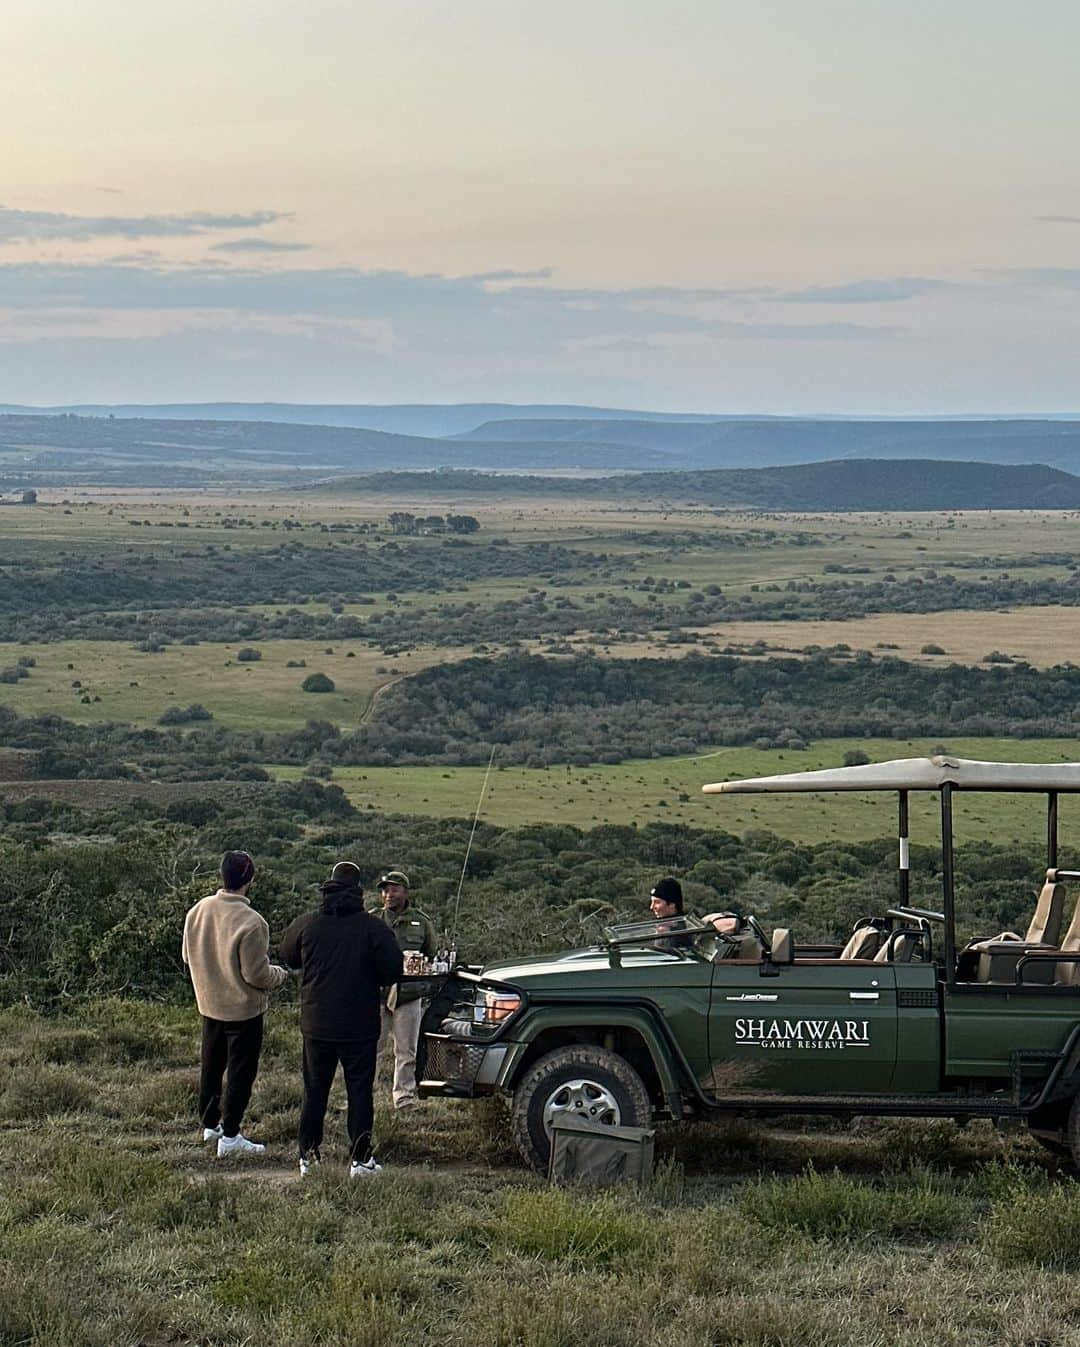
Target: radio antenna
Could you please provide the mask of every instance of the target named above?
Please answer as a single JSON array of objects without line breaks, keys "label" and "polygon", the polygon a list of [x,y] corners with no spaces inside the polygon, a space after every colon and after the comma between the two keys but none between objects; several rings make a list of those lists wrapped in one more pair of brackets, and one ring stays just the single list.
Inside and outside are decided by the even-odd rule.
[{"label": "radio antenna", "polygon": [[465,855],[457,889],[451,933],[451,948],[456,950],[456,940],[461,896],[470,855],[496,752],[497,745],[493,743],[486,771],[484,777],[467,844]]}]

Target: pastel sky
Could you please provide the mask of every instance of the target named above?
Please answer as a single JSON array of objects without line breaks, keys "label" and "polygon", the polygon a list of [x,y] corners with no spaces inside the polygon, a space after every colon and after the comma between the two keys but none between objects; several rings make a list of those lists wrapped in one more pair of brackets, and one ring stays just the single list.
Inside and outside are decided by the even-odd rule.
[{"label": "pastel sky", "polygon": [[1080,6],[1073,0],[614,0],[184,0],[6,0],[0,108],[0,402],[271,400],[359,402],[517,400],[726,412],[920,413],[1080,411],[1080,80]]}]

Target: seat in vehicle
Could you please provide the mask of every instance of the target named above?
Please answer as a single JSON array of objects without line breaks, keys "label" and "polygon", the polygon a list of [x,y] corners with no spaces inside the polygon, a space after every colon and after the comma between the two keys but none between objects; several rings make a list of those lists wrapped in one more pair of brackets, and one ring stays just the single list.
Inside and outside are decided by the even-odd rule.
[{"label": "seat in vehicle", "polygon": [[[1025,953],[1057,947],[1062,923],[1065,899],[1065,885],[1058,880],[1058,869],[1049,869],[1026,934],[1022,937],[1008,930],[989,940],[976,941],[969,947],[978,957],[976,977],[979,982],[1014,982],[1018,959]],[[1025,966],[1025,981],[1042,983],[1051,981],[1049,963],[1045,969],[1029,964]]]},{"label": "seat in vehicle", "polygon": [[865,960],[874,958],[886,937],[886,932],[880,929],[871,922],[865,921],[858,923],[839,956],[839,960],[849,960],[856,959]]},{"label": "seat in vehicle", "polygon": [[[1070,925],[1060,945],[1061,953],[1080,954],[1080,898],[1078,898]],[[1053,980],[1056,985],[1073,986],[1080,986],[1080,961],[1055,962]]]},{"label": "seat in vehicle", "polygon": [[895,962],[906,963],[912,961],[915,951],[922,943],[921,932],[901,929],[888,938],[874,956],[875,963]]}]

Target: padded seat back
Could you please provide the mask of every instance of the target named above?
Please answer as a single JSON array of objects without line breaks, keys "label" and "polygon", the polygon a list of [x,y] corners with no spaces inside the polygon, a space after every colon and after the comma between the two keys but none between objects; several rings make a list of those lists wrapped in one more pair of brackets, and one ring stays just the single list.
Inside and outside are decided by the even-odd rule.
[{"label": "padded seat back", "polygon": [[1027,944],[1039,944],[1058,945],[1064,913],[1065,895],[1065,886],[1057,881],[1057,870],[1051,869],[1046,871],[1046,880],[1040,893],[1035,910],[1024,939]]},{"label": "padded seat back", "polygon": [[864,925],[855,930],[839,955],[839,960],[861,959],[865,960],[874,958],[885,938],[885,933],[870,925]]},{"label": "padded seat back", "polygon": [[874,956],[874,962],[880,963],[891,962],[900,962],[904,963],[912,961],[916,948],[922,943],[918,933],[909,931],[900,931],[886,941]]},{"label": "padded seat back", "polygon": [[[1078,899],[1070,925],[1060,945],[1061,951],[1076,954],[1080,953],[1080,899]],[[1071,986],[1080,985],[1080,962],[1069,962],[1056,963],[1054,980],[1056,984]]]}]

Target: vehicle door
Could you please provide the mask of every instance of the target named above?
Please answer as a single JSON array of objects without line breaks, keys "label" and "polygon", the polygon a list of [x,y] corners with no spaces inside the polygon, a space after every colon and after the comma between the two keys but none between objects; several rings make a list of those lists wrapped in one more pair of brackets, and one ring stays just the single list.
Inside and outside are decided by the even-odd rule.
[{"label": "vehicle door", "polygon": [[766,1092],[785,1095],[872,1094],[890,1089],[897,1053],[897,1004],[895,970],[891,964],[806,957],[778,967],[741,961],[721,961],[714,964],[709,1021],[709,1045],[713,1091],[718,1097]]}]

